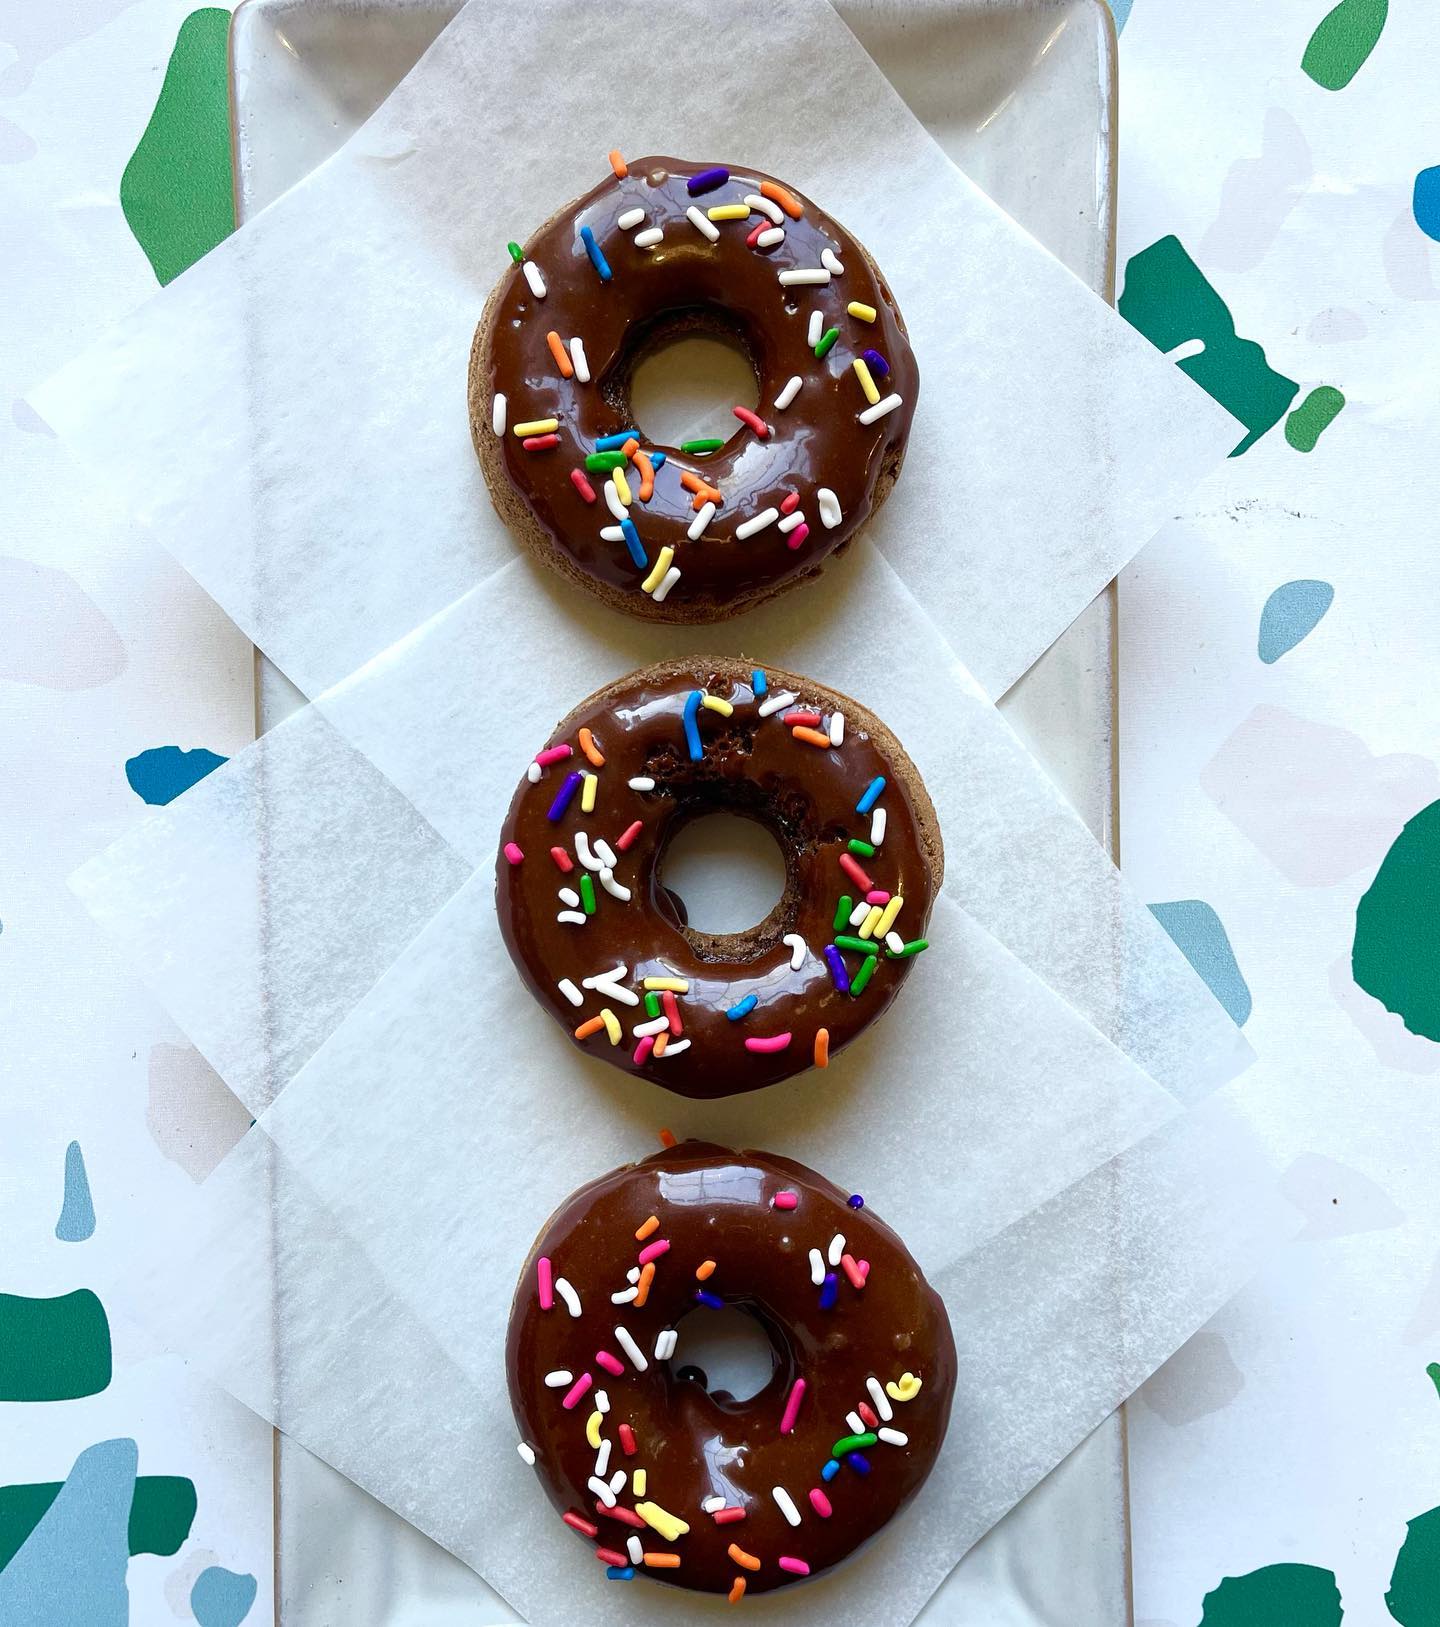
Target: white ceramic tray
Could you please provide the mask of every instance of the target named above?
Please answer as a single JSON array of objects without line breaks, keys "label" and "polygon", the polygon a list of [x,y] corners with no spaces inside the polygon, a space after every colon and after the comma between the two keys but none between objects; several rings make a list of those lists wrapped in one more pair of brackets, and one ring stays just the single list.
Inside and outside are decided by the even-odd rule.
[{"label": "white ceramic tray", "polygon": [[[1102,0],[832,0],[849,26],[945,151],[1015,219],[1107,299],[1113,297],[1116,88],[1114,25]],[[247,219],[328,157],[379,105],[459,8],[459,0],[240,0],[231,29],[231,94],[238,218]],[[506,1622],[513,1619],[469,1570],[303,1450],[281,1439],[276,1453],[276,1611],[282,1627],[442,1627]],[[1123,1420],[1118,1414],[1091,1437],[987,1537],[933,1599],[920,1619],[930,1627],[1122,1627],[1131,1620]],[[1114,698],[1114,588],[1093,604],[1002,701],[1002,710],[1103,842],[1115,849]],[[257,725],[267,729],[301,701],[297,693],[262,659],[257,664]],[[507,12],[507,26],[520,26],[524,12]]]}]

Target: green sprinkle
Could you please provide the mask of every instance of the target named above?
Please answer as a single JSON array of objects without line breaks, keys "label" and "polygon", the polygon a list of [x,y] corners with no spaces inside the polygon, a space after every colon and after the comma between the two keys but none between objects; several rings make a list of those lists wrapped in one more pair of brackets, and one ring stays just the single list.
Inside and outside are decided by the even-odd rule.
[{"label": "green sprinkle", "polygon": [[853,910],[854,904],[851,895],[841,895],[836,910],[832,925],[834,930],[838,931],[849,924],[849,917]]},{"label": "green sprinkle", "polygon": [[644,1008],[647,1018],[654,1019],[661,1015],[661,1003],[659,994],[652,990],[646,992],[644,996]]},{"label": "green sprinkle", "polygon": [[878,942],[872,939],[863,939],[855,936],[837,935],[833,940],[837,948],[870,956],[878,955],[879,946]]},{"label": "green sprinkle", "polygon": [[861,1434],[849,1435],[836,1442],[832,1448],[832,1457],[838,1459],[851,1451],[867,1448],[876,1444],[878,1439],[876,1434],[867,1431]]},{"label": "green sprinkle", "polygon": [[512,241],[506,244],[508,251],[513,263],[518,264],[522,262],[524,258],[524,254],[518,243]]},{"label": "green sprinkle", "polygon": [[580,889],[583,907],[586,915],[594,915],[596,908],[596,901],[593,881],[588,871],[580,879]]},{"label": "green sprinkle", "polygon": [[723,439],[713,437],[689,440],[681,443],[681,452],[688,454],[706,454],[719,450],[725,443]]},{"label": "green sprinkle", "polygon": [[865,959],[860,969],[851,979],[849,991],[852,997],[858,997],[864,990],[873,975],[874,971],[879,959],[878,954],[873,954]]},{"label": "green sprinkle", "polygon": [[905,958],[918,954],[928,948],[928,940],[921,938],[905,943],[899,951],[888,951],[893,958]]},{"label": "green sprinkle", "polygon": [[615,468],[623,466],[629,461],[623,452],[615,451],[586,454],[585,467],[588,472],[607,472]]},{"label": "green sprinkle", "polygon": [[834,345],[839,336],[840,330],[837,326],[832,326],[822,336],[820,340],[814,347],[814,353],[817,358],[823,359]]},{"label": "green sprinkle", "polygon": [[860,839],[850,839],[847,845],[850,853],[868,858],[873,858],[877,850],[873,844]]}]

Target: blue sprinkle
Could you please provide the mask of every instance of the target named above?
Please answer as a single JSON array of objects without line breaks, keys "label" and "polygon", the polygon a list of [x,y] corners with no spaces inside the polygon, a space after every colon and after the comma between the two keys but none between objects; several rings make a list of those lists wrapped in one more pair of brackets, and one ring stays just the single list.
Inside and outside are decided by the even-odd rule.
[{"label": "blue sprinkle", "polygon": [[697,718],[703,699],[703,692],[698,690],[692,692],[685,703],[683,717],[683,725],[689,754],[691,761],[700,761],[703,757],[703,747],[698,730]]},{"label": "blue sprinkle", "polygon": [[594,236],[593,230],[588,226],[582,226],[581,237],[591,261],[603,282],[611,280],[612,272]]},{"label": "blue sprinkle", "polygon": [[821,1478],[827,1482],[833,1480],[838,1473],[840,1466],[838,1460],[832,1459],[826,1461],[821,1470]]},{"label": "blue sprinkle", "polygon": [[634,1566],[619,1567],[607,1566],[606,1571],[607,1578],[613,1581],[626,1581],[633,1580],[635,1573]]},{"label": "blue sprinkle", "polygon": [[714,189],[724,184],[729,178],[729,170],[723,167],[712,167],[697,173],[687,179],[687,189],[692,197]]},{"label": "blue sprinkle", "polygon": [[827,1272],[821,1290],[819,1304],[821,1309],[828,1310],[834,1306],[838,1297],[838,1280],[835,1272]]},{"label": "blue sprinkle", "polygon": [[754,694],[757,700],[765,697],[768,691],[768,683],[765,672],[761,669],[756,669],[752,674],[752,686]]},{"label": "blue sprinkle", "polygon": [[638,432],[632,428],[601,437],[595,442],[595,451],[600,452],[618,450],[631,438],[639,439]]},{"label": "blue sprinkle", "polygon": [[878,378],[884,378],[890,371],[889,365],[883,356],[877,351],[873,349],[866,349],[863,353],[863,358],[867,363],[873,375]]},{"label": "blue sprinkle", "polygon": [[699,1302],[711,1308],[723,1308],[725,1303],[719,1296],[702,1289],[697,1289],[695,1296]]},{"label": "blue sprinkle", "polygon": [[627,517],[619,522],[632,560],[638,569],[645,569],[649,562],[633,521]]},{"label": "blue sprinkle", "polygon": [[836,945],[830,944],[824,947],[823,954],[831,973],[837,991],[843,994],[849,991],[850,977],[842,956]]},{"label": "blue sprinkle", "polygon": [[750,1013],[758,1003],[758,997],[753,993],[748,995],[727,1010],[726,1015],[729,1020],[737,1021]]},{"label": "blue sprinkle", "polygon": [[864,1204],[864,1200],[862,1195],[856,1193],[849,1196],[848,1203],[851,1208],[858,1210],[863,1208]]},{"label": "blue sprinkle", "polygon": [[653,470],[658,470],[663,466],[666,461],[666,456],[663,452],[657,451],[653,451],[648,454],[649,455]]},{"label": "blue sprinkle", "polygon": [[867,787],[856,805],[856,813],[863,815],[869,813],[885,788],[887,782],[885,776],[877,776]]},{"label": "blue sprinkle", "polygon": [[871,1466],[868,1460],[859,1452],[853,1451],[846,1454],[846,1460],[857,1473],[863,1476],[870,1473]]},{"label": "blue sprinkle", "polygon": [[582,782],[583,776],[578,772],[572,772],[566,777],[548,811],[549,821],[559,821]]}]

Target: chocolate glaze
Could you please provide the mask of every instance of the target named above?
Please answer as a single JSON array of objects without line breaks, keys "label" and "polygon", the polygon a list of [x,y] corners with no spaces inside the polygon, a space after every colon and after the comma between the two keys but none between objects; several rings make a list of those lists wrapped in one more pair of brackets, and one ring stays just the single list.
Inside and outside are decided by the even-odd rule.
[{"label": "chocolate glaze", "polygon": [[[889,731],[850,700],[803,678],[768,668],[769,697],[790,691],[827,717],[837,706],[847,718],[843,745],[828,750],[796,740],[780,712],[760,718],[749,663],[711,658],[669,663],[642,670],[591,697],[559,724],[551,743],[570,742],[574,755],[547,767],[536,784],[522,779],[505,821],[497,864],[497,908],[506,945],[531,992],[568,1032],[609,1007],[624,1030],[617,1045],[601,1031],[576,1041],[587,1053],[690,1097],[726,1096],[768,1085],[813,1065],[817,1029],[825,1028],[833,1055],[886,1009],[915,960],[880,951],[874,973],[859,995],[839,992],[823,953],[835,937],[836,902],[847,893],[858,903],[861,891],[838,861],[852,836],[868,840],[873,819],[855,806],[875,777],[884,776],[885,834],[875,857],[856,857],[875,887],[905,899],[893,927],[906,942],[922,939],[943,865],[934,816],[914,769]],[[752,818],[773,832],[786,860],[787,888],[769,917],[749,932],[715,937],[686,927],[659,877],[666,845],[688,821],[719,809]],[[644,1007],[583,986],[583,980],[621,964],[628,970],[622,985],[643,999],[643,978],[680,977],[690,985],[676,1000],[687,1049],[636,1061],[634,1027],[648,1020]],[[597,911],[582,924],[559,922],[561,887],[578,890],[583,872],[577,833],[615,845],[637,819],[642,829],[617,857],[616,880],[632,892],[628,903],[611,896],[591,873]],[[730,717],[702,708],[697,715],[704,758],[691,762],[682,723],[686,700],[699,689],[734,706]],[[584,815],[578,793],[558,820],[547,817],[566,775],[582,770],[598,774],[596,809]],[[787,1033],[792,1037],[784,1050],[756,1053],[745,1041]],[[581,728],[589,728],[605,764],[594,770],[578,742]],[[804,938],[806,950],[798,970],[791,967],[790,933]],[[739,1021],[725,1014],[753,992],[758,1003]],[[578,1008],[556,986],[565,977],[583,992]],[[549,850],[562,846],[575,869],[562,874]],[[865,957],[845,951],[849,973],[858,973]],[[654,790],[630,790],[634,777],[653,778]],[[512,864],[503,849],[513,841],[525,857]]]},{"label": "chocolate glaze", "polygon": [[[850,1208],[846,1193],[801,1164],[766,1154],[688,1142],[601,1177],[577,1191],[547,1223],[517,1283],[507,1342],[507,1378],[516,1425],[537,1454],[536,1470],[557,1511],[571,1510],[600,1527],[595,1545],[623,1552],[632,1533],[647,1551],[679,1554],[679,1568],[635,1571],[684,1587],[724,1593],[743,1575],[749,1592],[767,1591],[801,1579],[778,1565],[780,1555],[801,1559],[814,1575],[836,1564],[874,1535],[920,1488],[933,1466],[946,1432],[956,1374],[955,1350],[945,1308],[896,1234],[867,1208]],[[654,1360],[656,1337],[694,1311],[699,1287],[758,1319],[774,1343],[774,1371],[764,1388],[743,1403],[677,1375],[685,1365],[685,1321],[672,1360]],[[613,1442],[606,1473],[628,1472],[617,1501],[624,1510],[649,1500],[690,1527],[670,1540],[599,1513],[590,1480],[597,1457],[585,1434],[598,1389],[609,1397],[601,1434]],[[908,1442],[866,1445],[867,1475],[843,1460],[833,1480],[821,1478],[835,1443],[852,1432],[845,1415],[862,1407]],[[826,1256],[837,1231],[852,1262],[869,1261],[861,1290],[840,1270],[834,1306],[823,1310],[811,1276],[810,1248]],[[670,1248],[657,1259],[645,1306],[611,1303],[642,1248],[663,1238]],[[549,1311],[539,1308],[537,1263],[541,1256],[578,1292],[583,1314],[572,1318],[559,1295]],[[913,1399],[888,1399],[893,1416],[886,1425],[865,1381],[898,1382],[906,1372],[921,1380]],[[544,1375],[559,1370],[592,1375],[592,1385],[570,1410],[562,1405],[569,1387],[546,1387]],[[743,1521],[719,1524],[699,1505],[712,1494],[746,1511]],[[778,1432],[795,1379],[807,1384],[791,1434]],[[640,1373],[614,1335],[617,1325],[629,1332],[648,1364]],[[777,1485],[788,1491],[800,1513],[799,1526],[789,1524],[771,1492]],[[732,1542],[762,1562],[756,1571],[740,1566],[727,1552]],[[823,1518],[810,1501],[810,1488],[819,1488],[833,1511]],[[799,1201],[791,1211],[774,1207],[775,1194],[788,1189]],[[637,1499],[628,1476],[646,1470],[645,1497]],[[597,1349],[624,1363],[618,1375],[596,1360]],[[652,1214],[660,1223],[645,1242],[634,1236]],[[620,1425],[632,1429],[637,1451],[624,1453]],[[701,1283],[695,1272],[708,1259],[716,1269]]]},{"label": "chocolate glaze", "polygon": [[[508,398],[509,424],[558,417],[562,442],[548,451],[527,452],[509,429],[499,439],[499,474],[523,500],[551,547],[588,578],[605,585],[631,613],[664,620],[720,619],[815,571],[862,526],[900,469],[918,393],[918,370],[890,291],[855,238],[792,188],[804,216],[784,219],[785,240],[772,250],[746,247],[746,236],[763,218],[717,223],[721,238],[712,244],[686,217],[686,210],[740,202],[770,177],[737,167],[721,187],[692,198],[685,180],[711,166],[664,157],[639,158],[555,217],[524,246],[547,282],[546,297],[536,300],[518,264],[506,272],[477,333],[470,414],[478,448],[493,444],[491,406],[496,391]],[[755,367],[758,412],[774,432],[764,441],[738,422],[722,450],[700,457],[645,438],[628,405],[628,385],[634,363],[666,330],[705,329],[737,339]],[[638,590],[642,576],[622,542],[605,542],[599,531],[616,522],[603,500],[588,506],[569,479],[599,438],[627,427],[639,427],[643,445],[666,453],[650,502],[629,509],[651,562],[669,544],[683,573],[661,605]],[[799,494],[810,533],[794,551],[775,526],[740,542],[735,527],[792,492]],[[857,417],[868,405],[851,363],[867,348],[880,352],[891,371],[875,381],[882,396],[898,392],[904,404],[867,427]],[[723,492],[725,502],[699,541],[688,540],[693,494],[679,483],[682,469],[694,470]],[[545,340],[550,330],[583,340],[593,380],[563,379]],[[826,248],[836,252],[845,269],[825,286],[780,286],[781,270],[819,268]],[[666,235],[655,249],[638,249],[616,219],[637,206],[647,213],[639,230],[660,226]],[[822,361],[806,341],[810,311],[818,307],[841,336]],[[821,523],[815,492],[823,486],[837,494],[843,518],[833,530]],[[614,275],[603,283],[580,238],[589,225]],[[775,396],[795,373],[805,382],[788,409],[775,410]],[[846,313],[852,300],[875,307],[878,317],[868,324]],[[589,477],[598,493],[605,476]]]}]

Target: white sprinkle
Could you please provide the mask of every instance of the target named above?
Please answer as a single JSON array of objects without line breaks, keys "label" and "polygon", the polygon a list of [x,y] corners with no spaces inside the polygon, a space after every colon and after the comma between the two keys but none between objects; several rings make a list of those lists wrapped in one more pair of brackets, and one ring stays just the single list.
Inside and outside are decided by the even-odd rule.
[{"label": "white sprinkle", "polygon": [[842,516],[840,505],[835,493],[830,488],[821,488],[816,491],[820,517],[827,529],[832,529],[840,524]]},{"label": "white sprinkle", "polygon": [[563,924],[586,925],[587,918],[584,914],[571,910],[565,910],[557,913],[557,922]]},{"label": "white sprinkle", "polygon": [[533,1466],[536,1460],[536,1455],[533,1448],[527,1442],[521,1441],[517,1443],[517,1451],[522,1460],[528,1465]]},{"label": "white sprinkle", "polygon": [[767,717],[791,705],[797,698],[793,692],[783,691],[772,694],[759,704],[758,712],[761,717]]},{"label": "white sprinkle", "polygon": [[654,591],[652,595],[654,602],[661,603],[667,598],[670,591],[681,577],[681,569],[676,566],[671,566],[659,585]]},{"label": "white sprinkle", "polygon": [[755,240],[758,247],[765,248],[777,245],[784,241],[786,235],[784,230],[778,226],[774,226],[760,233]]},{"label": "white sprinkle", "polygon": [[590,382],[590,372],[582,338],[574,337],[569,341],[569,349],[576,379],[579,383],[584,384]]},{"label": "white sprinkle", "polygon": [[716,511],[716,505],[711,501],[707,501],[696,514],[687,529],[687,537],[691,540],[698,540],[705,528],[713,517]]},{"label": "white sprinkle", "polygon": [[806,941],[801,935],[792,933],[784,936],[782,942],[791,948],[790,966],[792,970],[799,970],[804,961],[807,950]]},{"label": "white sprinkle", "polygon": [[613,871],[618,861],[613,851],[604,839],[596,839],[594,846],[594,852],[600,860],[602,869],[607,868]]},{"label": "white sprinkle", "polygon": [[573,1374],[570,1370],[558,1369],[545,1373],[544,1382],[547,1387],[554,1388],[567,1387],[573,1383]]},{"label": "white sprinkle", "polygon": [[814,308],[810,314],[807,332],[807,343],[813,349],[819,342],[824,332],[824,323],[823,312],[818,308]]},{"label": "white sprinkle", "polygon": [[801,1517],[799,1511],[787,1490],[780,1486],[776,1486],[771,1489],[774,1500],[789,1524],[793,1527],[798,1527],[801,1523]]},{"label": "white sprinkle", "polygon": [[888,1423],[893,1417],[893,1408],[879,1380],[873,1375],[866,1379],[866,1385],[877,1413],[881,1420]]},{"label": "white sprinkle", "polygon": [[780,520],[778,529],[783,533],[788,533],[805,522],[805,516],[802,510],[797,509]]},{"label": "white sprinkle", "polygon": [[647,1369],[648,1363],[642,1351],[629,1332],[622,1326],[617,1326],[614,1331],[615,1338],[637,1370],[642,1372]]},{"label": "white sprinkle", "polygon": [[546,286],[539,268],[533,261],[527,259],[523,262],[522,269],[528,284],[536,299],[544,299],[546,294]]},{"label": "white sprinkle", "polygon": [[739,540],[745,540],[763,530],[779,518],[779,510],[774,507],[769,507],[737,527],[735,535]]},{"label": "white sprinkle", "polygon": [[594,1398],[596,1409],[603,1415],[608,1414],[610,1407],[610,1403],[607,1392],[603,1389],[595,1389]]},{"label": "white sprinkle", "polygon": [[644,208],[636,207],[620,213],[616,223],[621,230],[628,231],[639,225],[645,218]]},{"label": "white sprinkle", "polygon": [[632,1036],[638,1039],[648,1036],[653,1036],[668,1029],[669,1025],[668,1017],[662,1016],[637,1025],[632,1028]]},{"label": "white sprinkle", "polygon": [[778,225],[784,220],[783,211],[775,202],[758,194],[749,194],[744,196],[743,201],[752,212],[758,212],[764,215]]},{"label": "white sprinkle", "polygon": [[609,1482],[610,1489],[617,1494],[624,1488],[628,1477],[626,1470],[618,1469],[611,1476]]},{"label": "white sprinkle", "polygon": [[845,1250],[846,1240],[844,1234],[838,1233],[833,1236],[828,1248],[827,1257],[829,1265],[833,1267],[838,1266]]},{"label": "white sprinkle", "polygon": [[703,1499],[700,1505],[702,1512],[711,1514],[726,1506],[725,1496],[713,1495]]},{"label": "white sprinkle", "polygon": [[623,1291],[612,1293],[611,1300],[613,1304],[621,1304],[633,1301],[637,1296],[639,1290],[633,1286]]},{"label": "white sprinkle", "polygon": [[578,1007],[583,1005],[584,996],[578,987],[568,978],[563,978],[556,983],[560,991],[573,1006]]},{"label": "white sprinkle", "polygon": [[639,995],[621,985],[618,980],[628,976],[628,968],[622,965],[609,972],[597,974],[593,977],[582,979],[583,986],[597,991],[606,996],[617,999],[626,1004],[634,1006],[641,1003]]},{"label": "white sprinkle", "polygon": [[821,261],[823,266],[835,276],[843,275],[844,266],[832,249],[827,246],[821,253]]},{"label": "white sprinkle", "polygon": [[846,1422],[853,1434],[862,1434],[866,1432],[864,1423],[857,1412],[852,1410],[846,1414]]},{"label": "white sprinkle", "polygon": [[633,1283],[637,1283],[640,1275],[640,1269],[638,1265],[629,1269],[627,1273],[627,1280]]},{"label": "white sprinkle", "polygon": [[527,778],[530,783],[538,783],[542,776],[543,770],[539,764],[532,762],[527,768]]},{"label": "white sprinkle", "polygon": [[507,396],[503,393],[497,392],[493,398],[492,409],[492,430],[495,435],[500,436],[504,434],[507,421]]},{"label": "white sprinkle", "polygon": [[681,1039],[667,1044],[661,1060],[668,1059],[683,1052],[688,1049],[691,1043],[689,1039]]},{"label": "white sprinkle", "polygon": [[612,1447],[612,1442],[608,1437],[604,1437],[597,1453],[594,1469],[595,1476],[602,1479],[607,1473]]},{"label": "white sprinkle", "polygon": [[895,1429],[883,1427],[876,1431],[878,1440],[891,1445],[902,1447],[908,1445],[908,1436],[904,1433]]},{"label": "white sprinkle", "polygon": [[580,1296],[571,1284],[563,1277],[556,1277],[554,1284],[555,1290],[563,1299],[572,1318],[580,1318],[582,1311]]},{"label": "white sprinkle", "polygon": [[852,910],[849,925],[858,927],[869,914],[871,907],[864,899]]},{"label": "white sprinkle", "polygon": [[896,955],[900,954],[904,947],[904,940],[897,931],[893,930],[886,934],[885,942],[891,953]]},{"label": "white sprinkle", "polygon": [[825,1263],[818,1248],[812,1247],[809,1251],[810,1272],[812,1283],[817,1286],[823,1285],[825,1276]]},{"label": "white sprinkle", "polygon": [[637,1535],[631,1534],[627,1539],[627,1552],[632,1564],[639,1566],[643,1561],[643,1545]]},{"label": "white sprinkle", "polygon": [[656,246],[663,240],[663,230],[657,226],[637,233],[633,240],[635,246],[646,249]]},{"label": "white sprinkle", "polygon": [[791,403],[801,388],[803,381],[801,375],[793,375],[782,388],[775,398],[774,406],[778,410],[785,410]]},{"label": "white sprinkle", "polygon": [[612,896],[623,902],[628,902],[631,897],[631,890],[616,881],[612,868],[606,866],[600,870],[599,877],[602,887]]},{"label": "white sprinkle", "polygon": [[575,847],[577,855],[586,869],[597,872],[604,868],[603,863],[591,849],[588,833],[582,830],[576,833],[575,840]]},{"label": "white sprinkle", "polygon": [[628,518],[628,511],[621,499],[613,480],[606,480],[603,487],[606,504],[617,520],[624,520]]},{"label": "white sprinkle", "polygon": [[843,744],[845,732],[845,718],[842,712],[836,711],[831,716],[829,722],[829,738],[832,747],[838,747]]},{"label": "white sprinkle", "polygon": [[902,397],[898,394],[892,393],[873,405],[868,407],[858,415],[859,422],[868,425],[887,415],[903,404]]},{"label": "white sprinkle", "polygon": [[870,836],[871,845],[878,847],[883,843],[886,827],[886,809],[882,806],[877,806],[873,812]]},{"label": "white sprinkle", "polygon": [[579,893],[568,887],[561,887],[558,892],[558,898],[570,909],[578,908],[581,902]]},{"label": "white sprinkle", "polygon": [[675,1329],[664,1329],[657,1337],[654,1349],[655,1360],[666,1360],[673,1356],[678,1336]]},{"label": "white sprinkle", "polygon": [[696,206],[692,205],[686,211],[687,217],[694,226],[711,242],[718,240],[720,234],[717,226],[708,219]]},{"label": "white sprinkle", "polygon": [[827,285],[831,279],[831,274],[828,270],[816,269],[792,269],[778,273],[778,280],[781,286],[814,286]]},{"label": "white sprinkle", "polygon": [[630,789],[638,791],[649,791],[654,789],[655,783],[653,778],[645,776],[632,777],[627,783]]},{"label": "white sprinkle", "polygon": [[604,1505],[608,1508],[615,1506],[617,1499],[615,1494],[604,1480],[591,1476],[587,1483],[589,1488]]},{"label": "white sprinkle", "polygon": [[610,542],[619,542],[625,540],[625,534],[622,528],[618,525],[603,527],[600,532],[601,539]]}]

